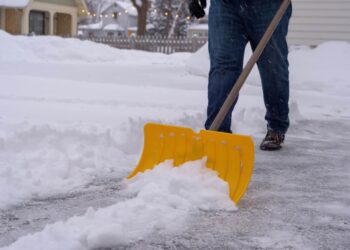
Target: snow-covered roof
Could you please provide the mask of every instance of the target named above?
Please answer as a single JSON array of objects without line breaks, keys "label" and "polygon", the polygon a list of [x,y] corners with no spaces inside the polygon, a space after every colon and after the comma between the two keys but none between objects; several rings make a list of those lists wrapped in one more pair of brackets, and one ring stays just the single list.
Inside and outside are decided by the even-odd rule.
[{"label": "snow-covered roof", "polygon": [[82,29],[88,29],[95,30],[102,29],[103,24],[102,21],[101,22],[95,23],[84,25],[79,25],[79,27],[77,28]]},{"label": "snow-covered roof", "polygon": [[138,16],[137,11],[136,9],[131,2],[127,2],[119,0],[112,0],[112,1],[102,7],[101,12],[102,13],[103,13],[113,5],[115,4],[119,6],[122,9],[127,11],[129,15],[134,16]]},{"label": "snow-covered roof", "polygon": [[22,8],[26,7],[30,1],[31,0],[0,0],[0,6],[5,7]]},{"label": "snow-covered roof", "polygon": [[128,27],[128,30],[131,31],[137,31],[138,27],[136,26],[132,26],[134,27]]},{"label": "snow-covered roof", "polygon": [[132,3],[120,1],[116,0],[115,2],[122,8],[125,10],[127,10],[130,15],[138,16],[137,15],[137,11],[135,7],[134,7]]},{"label": "snow-covered roof", "polygon": [[119,25],[120,24],[113,23],[111,24],[106,25],[103,29],[106,30],[113,31],[111,30],[124,31],[124,28]]},{"label": "snow-covered roof", "polygon": [[[29,4],[31,0],[0,0],[0,5],[1,7],[18,8],[24,8]],[[80,9],[85,11],[83,13],[87,13],[88,11],[86,4],[84,0],[75,0],[75,2]],[[79,12],[80,15],[82,12]]]}]

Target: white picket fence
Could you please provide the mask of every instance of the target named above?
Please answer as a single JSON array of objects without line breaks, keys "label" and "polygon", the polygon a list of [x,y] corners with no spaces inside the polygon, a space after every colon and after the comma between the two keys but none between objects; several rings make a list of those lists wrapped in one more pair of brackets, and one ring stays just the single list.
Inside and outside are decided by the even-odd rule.
[{"label": "white picket fence", "polygon": [[82,40],[87,40],[95,42],[100,43],[106,44],[112,47],[123,49],[132,49],[169,54],[177,52],[195,52],[207,42],[207,38],[199,38],[195,37],[191,38],[183,37],[175,37],[169,38],[163,37],[147,36],[142,37],[121,38],[117,37],[97,37],[79,38]]}]

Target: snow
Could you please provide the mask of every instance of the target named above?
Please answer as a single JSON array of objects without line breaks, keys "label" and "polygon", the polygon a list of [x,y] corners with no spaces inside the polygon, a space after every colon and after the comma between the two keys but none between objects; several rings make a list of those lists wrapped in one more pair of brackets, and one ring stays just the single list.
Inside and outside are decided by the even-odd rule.
[{"label": "snow", "polygon": [[196,210],[220,210],[233,211],[238,210],[228,195],[228,187],[226,183],[218,178],[216,173],[205,167],[206,159],[187,163],[182,166],[174,168],[170,160],[159,165],[154,169],[138,175],[126,184],[125,192],[129,194],[130,198],[109,207],[96,211],[92,208],[88,208],[84,216],[74,217],[64,222],[58,222],[45,228],[42,232],[24,237],[6,249],[58,249],[92,249],[121,246],[146,237],[156,231],[176,232],[184,229],[191,213]]},{"label": "snow", "polygon": [[128,27],[128,30],[131,31],[137,31],[137,26],[132,26],[134,27]]},{"label": "snow", "polygon": [[109,130],[99,131],[93,129],[61,128],[57,126],[42,125],[36,126],[31,126],[25,123],[12,125],[1,122],[2,128],[12,132],[8,134],[2,130],[3,134],[0,140],[2,151],[0,158],[1,165],[0,176],[0,209],[11,205],[15,205],[31,197],[40,197],[54,193],[68,192],[76,187],[82,186],[92,179],[102,175],[105,175],[120,171],[114,163],[122,161],[123,153],[117,148],[115,140],[111,136]]},{"label": "snow", "polygon": [[[343,59],[350,54],[350,48],[349,43],[335,41],[322,44],[314,49],[307,47],[293,47],[289,55],[290,69],[290,88],[295,91],[291,93],[291,118],[299,119],[301,116],[297,99],[302,98],[304,103],[310,101],[306,111],[304,110],[309,117],[315,115],[319,118],[319,114],[330,115],[336,111],[339,115],[349,117],[349,110],[345,108],[346,102],[344,97],[350,95],[350,87],[349,83],[350,75],[350,62]],[[193,74],[205,77],[209,71],[209,57],[207,43],[193,57],[188,60],[187,64],[189,71]],[[247,80],[247,85],[260,86],[260,77],[256,65]],[[332,105],[320,105],[318,109],[314,103],[322,103],[324,98],[325,94]],[[245,61],[247,61],[252,53],[250,47],[246,46]],[[312,96],[312,100],[307,98],[303,99],[307,95]],[[243,88],[243,93],[248,89]]]},{"label": "snow", "polygon": [[[132,16],[136,16],[138,15],[137,12],[136,8],[129,2],[120,1],[116,0],[118,1],[114,1],[123,9],[126,10],[128,14]],[[137,4],[140,6],[141,6],[141,4]]]},{"label": "snow", "polygon": [[[136,9],[130,1],[112,0],[105,4],[100,12],[103,13],[114,4],[119,5],[122,10],[127,11],[128,14],[132,16],[138,16],[137,11]],[[138,6],[140,6],[142,5],[137,2]]]},{"label": "snow", "polygon": [[19,8],[23,8],[23,7],[27,6],[30,0],[0,0],[0,6],[7,7]]},{"label": "snow", "polygon": [[[311,88],[314,90],[324,91],[326,90],[335,91],[334,94],[341,95],[350,93],[343,90],[349,91],[348,80],[350,77],[350,62],[344,61],[344,56],[350,55],[350,48],[349,43],[343,42],[330,42],[320,45],[314,49],[307,47],[294,47],[289,55],[290,67],[290,80],[292,83],[291,88],[302,90],[307,90]],[[210,66],[209,61],[208,47],[206,45],[193,57],[189,60],[188,65],[192,73],[199,75],[206,76]],[[259,74],[256,67],[255,67],[250,77],[251,81],[259,82]],[[245,57],[246,62],[252,52],[248,46]],[[329,85],[330,81],[336,81],[335,85]],[[332,73],[330,74],[330,68]]]},{"label": "snow", "polygon": [[[125,177],[133,170],[142,149],[143,126],[147,121],[184,126],[200,130],[205,120],[207,76],[209,64],[207,47],[201,48],[196,54],[178,53],[171,55],[116,49],[92,42],[54,37],[34,37],[12,36],[0,30],[0,246],[9,246],[3,249],[89,249],[116,246],[134,247],[138,249],[171,248],[273,248],[313,248],[332,247],[332,241],[339,250],[350,244],[348,238],[350,218],[348,211],[350,174],[348,166],[349,124],[350,65],[347,59],[350,55],[350,44],[343,42],[329,42],[312,49],[305,47],[292,47],[290,55],[291,96],[291,128],[287,136],[286,146],[279,154],[267,154],[257,150],[254,175],[248,191],[237,208],[228,198],[226,185],[212,172],[202,167],[204,161],[190,162],[179,168],[171,168],[171,162],[162,163],[155,171],[147,172],[130,181],[125,181]],[[257,145],[265,132],[264,109],[259,76],[255,67],[242,90],[233,118],[233,128],[236,133],[252,135]],[[76,201],[79,205],[69,207],[66,200]],[[106,194],[111,195],[108,203],[101,202]],[[89,199],[82,200],[83,194],[92,194]],[[109,190],[104,182],[115,188]],[[245,60],[251,52],[247,48]]]},{"label": "snow", "polygon": [[107,25],[102,29],[107,30],[115,30],[124,31],[124,28],[122,27],[118,24],[109,24]]},{"label": "snow", "polygon": [[350,55],[350,48],[349,43],[343,42],[330,42],[320,45],[315,49],[307,49],[303,48],[293,51],[290,57],[291,63],[291,81],[298,84],[294,87],[302,90],[306,90],[311,88],[315,91],[322,92],[326,92],[332,95],[348,96],[350,93],[349,78],[350,80],[350,62],[344,60],[344,56]]},{"label": "snow", "polygon": [[[99,44],[88,41],[81,42],[74,39],[68,39],[48,36],[42,37],[33,37],[32,39],[22,36],[10,36],[0,29],[0,38],[2,46],[0,48],[0,62],[49,62],[56,63],[60,62],[71,63],[108,63],[125,62],[125,60],[133,60],[127,51],[119,50]],[[146,57],[140,56],[141,61],[150,60]],[[137,55],[146,55],[151,56],[150,53],[140,52],[142,53]],[[135,52],[131,52],[132,55]]]},{"label": "snow", "polygon": [[208,30],[208,24],[193,24],[189,26],[189,30]]},{"label": "snow", "polygon": [[81,29],[85,29],[98,30],[102,29],[103,23],[101,20],[100,22],[84,25],[79,25],[79,27],[77,28]]}]

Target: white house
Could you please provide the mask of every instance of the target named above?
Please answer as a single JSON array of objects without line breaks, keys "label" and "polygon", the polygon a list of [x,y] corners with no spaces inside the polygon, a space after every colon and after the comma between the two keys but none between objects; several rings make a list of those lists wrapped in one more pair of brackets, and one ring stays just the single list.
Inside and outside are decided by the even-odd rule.
[{"label": "white house", "polygon": [[12,34],[21,34],[25,35],[34,33],[38,35],[50,35],[73,36],[77,34],[77,24],[79,16],[83,16],[87,14],[87,8],[84,0],[0,0],[0,28]]},{"label": "white house", "polygon": [[293,16],[291,20],[288,39],[290,44],[317,45],[325,41],[334,40],[345,41],[350,42],[350,0],[292,0],[293,6]]},{"label": "white house", "polygon": [[127,36],[137,25],[137,11],[134,7],[131,2],[127,2],[119,0],[114,0],[103,6],[102,6],[99,18],[100,22],[94,24],[84,25],[80,25],[79,28],[82,36]]},{"label": "white house", "polygon": [[[308,45],[315,46],[323,42],[332,40],[345,41],[350,42],[350,0],[292,0],[293,8],[293,14],[290,23],[288,38],[289,45]],[[197,23],[189,27],[188,36],[196,36],[200,37],[207,34],[207,26]]]}]

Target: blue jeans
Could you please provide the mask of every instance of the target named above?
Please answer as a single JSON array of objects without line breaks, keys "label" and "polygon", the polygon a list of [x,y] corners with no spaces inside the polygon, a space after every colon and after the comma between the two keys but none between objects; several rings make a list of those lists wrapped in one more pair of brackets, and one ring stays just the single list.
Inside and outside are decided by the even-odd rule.
[{"label": "blue jeans", "polygon": [[[204,127],[208,130],[242,70],[245,46],[249,42],[253,50],[256,48],[260,40],[281,4],[283,0],[211,0],[209,15],[209,44],[210,66],[208,90],[208,97],[207,120]],[[289,100],[289,77],[288,48],[286,38],[288,30],[289,21],[292,11],[292,6],[289,7],[266,47],[257,63],[262,82],[263,93],[266,110],[265,118],[267,122],[267,129],[285,134],[289,126],[289,120],[288,116],[289,110],[288,104]],[[231,121],[232,111],[237,101],[237,99],[230,111],[225,118],[219,130],[219,131],[231,133]]]}]

